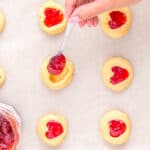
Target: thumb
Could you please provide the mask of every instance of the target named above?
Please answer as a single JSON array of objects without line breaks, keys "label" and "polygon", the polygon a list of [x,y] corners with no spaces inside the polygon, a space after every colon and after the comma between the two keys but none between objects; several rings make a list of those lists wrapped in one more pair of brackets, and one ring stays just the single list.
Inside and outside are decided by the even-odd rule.
[{"label": "thumb", "polygon": [[77,2],[77,0],[65,0],[65,13],[67,18],[71,18],[70,17],[76,6]]},{"label": "thumb", "polygon": [[71,16],[71,18],[77,16],[83,20],[89,19],[94,17],[98,15],[102,12],[108,9],[109,9],[109,8],[111,5],[111,0],[102,0],[98,1],[100,0],[96,0],[94,1],[80,6],[75,9]]}]

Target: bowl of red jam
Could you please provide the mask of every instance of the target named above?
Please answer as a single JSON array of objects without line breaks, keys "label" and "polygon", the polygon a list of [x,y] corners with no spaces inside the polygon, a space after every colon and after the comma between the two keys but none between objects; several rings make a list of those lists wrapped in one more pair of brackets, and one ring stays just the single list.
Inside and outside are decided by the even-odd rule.
[{"label": "bowl of red jam", "polygon": [[11,106],[6,104],[0,103],[0,150],[16,150],[16,149],[18,146],[20,141],[22,129],[22,125],[20,116],[18,114],[15,109]]}]

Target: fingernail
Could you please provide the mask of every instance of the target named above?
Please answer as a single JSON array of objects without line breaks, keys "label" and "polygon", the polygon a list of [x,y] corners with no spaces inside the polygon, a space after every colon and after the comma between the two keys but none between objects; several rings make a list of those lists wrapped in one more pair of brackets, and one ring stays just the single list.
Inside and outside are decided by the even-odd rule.
[{"label": "fingernail", "polygon": [[83,20],[78,16],[73,16],[75,17],[71,17],[68,21],[71,23],[77,23]]}]

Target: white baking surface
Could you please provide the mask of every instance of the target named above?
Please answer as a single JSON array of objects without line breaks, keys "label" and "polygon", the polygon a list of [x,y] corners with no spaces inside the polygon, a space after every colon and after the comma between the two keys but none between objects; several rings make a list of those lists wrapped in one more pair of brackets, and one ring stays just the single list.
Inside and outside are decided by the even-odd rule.
[{"label": "white baking surface", "polygon": [[[150,144],[150,72],[150,15],[150,8],[149,10],[150,1],[146,0],[132,8],[133,14],[133,22],[132,27],[129,33],[126,37],[119,40],[114,40],[109,38],[101,31],[99,26],[96,28],[88,28],[80,29],[76,27],[72,34],[65,51],[66,55],[75,63],[75,72],[74,79],[68,87],[60,91],[53,91],[44,86],[40,78],[40,67],[45,57],[54,54],[63,38],[63,34],[56,36],[50,36],[40,31],[38,24],[37,13],[39,6],[46,0],[0,0],[0,10],[3,10],[6,16],[7,24],[4,32],[0,36],[0,66],[5,68],[7,75],[7,81],[4,87],[0,91],[0,101],[13,105],[18,111],[22,117],[24,126],[23,131],[23,136],[19,150],[48,150],[53,149],[48,147],[39,140],[36,133],[36,123],[40,116],[48,112],[57,112],[63,114],[68,118],[69,124],[69,133],[64,143],[58,148],[55,150],[101,150],[149,150]],[[132,132],[130,140],[127,144],[120,146],[112,146],[106,143],[102,138],[99,132],[99,120],[104,112],[116,108],[128,113],[132,121]],[[131,62],[134,68],[135,77],[133,82],[129,89],[121,93],[114,93],[105,87],[101,79],[101,70],[103,61],[112,56],[122,56],[128,58]]]}]

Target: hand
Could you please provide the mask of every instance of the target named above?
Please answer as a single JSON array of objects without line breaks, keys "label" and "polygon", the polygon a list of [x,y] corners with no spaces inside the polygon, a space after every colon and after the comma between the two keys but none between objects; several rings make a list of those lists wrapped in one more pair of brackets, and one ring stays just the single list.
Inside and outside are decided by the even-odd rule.
[{"label": "hand", "polygon": [[137,3],[137,2],[141,0],[66,0],[65,3],[66,11],[66,15],[70,22],[77,23],[82,27],[86,24],[90,27],[91,26],[95,26],[97,25],[99,20],[98,21],[98,16],[99,14],[104,12],[108,10],[114,9],[126,6]]}]

